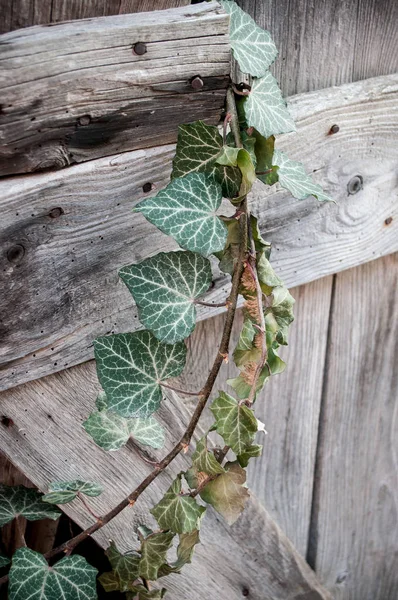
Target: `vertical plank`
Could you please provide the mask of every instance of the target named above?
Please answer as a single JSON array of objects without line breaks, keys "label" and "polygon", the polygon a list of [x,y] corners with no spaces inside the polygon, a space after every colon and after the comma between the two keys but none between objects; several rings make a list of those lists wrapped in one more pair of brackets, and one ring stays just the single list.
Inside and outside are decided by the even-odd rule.
[{"label": "vertical plank", "polygon": [[336,600],[392,600],[397,597],[398,583],[398,481],[397,462],[398,418],[398,255],[392,255],[337,275],[327,356],[327,365],[321,416],[309,558],[311,563]]},{"label": "vertical plank", "polygon": [[[265,423],[268,435],[258,441],[264,445],[262,458],[253,461],[249,470],[248,484],[301,554],[306,555],[311,509],[313,480],[319,416],[332,284],[332,276],[291,290],[296,300],[295,321],[292,326],[289,346],[281,352],[287,363],[287,368],[284,374],[271,379],[259,396],[255,405],[256,416]],[[218,347],[224,322],[224,314],[210,319],[199,323],[189,341],[188,363],[181,385],[190,390],[200,390]],[[219,389],[229,390],[227,379],[236,375],[237,371],[231,356],[229,363],[223,367],[215,383],[213,398]],[[236,344],[242,324],[242,312],[239,311],[234,327],[230,349],[231,354]],[[204,418],[203,425],[209,427],[214,419],[208,410]]]}]

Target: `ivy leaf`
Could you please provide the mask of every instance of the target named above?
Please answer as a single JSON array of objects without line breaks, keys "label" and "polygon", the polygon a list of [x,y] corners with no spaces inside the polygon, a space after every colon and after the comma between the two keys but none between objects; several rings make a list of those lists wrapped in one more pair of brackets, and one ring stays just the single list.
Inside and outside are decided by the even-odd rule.
[{"label": "ivy leaf", "polygon": [[220,252],[214,254],[220,260],[219,267],[222,271],[231,275],[233,274],[237,260],[239,256],[239,251],[240,229],[238,220],[234,218],[224,218],[224,222],[228,230],[227,239],[224,249]]},{"label": "ivy leaf", "polygon": [[0,568],[2,568],[8,565],[11,561],[8,557],[2,554],[0,554]]},{"label": "ivy leaf", "polygon": [[161,341],[172,344],[188,337],[194,328],[196,319],[195,299],[205,293],[213,281],[210,261],[196,253],[180,251],[176,252],[160,253],[139,263],[124,267],[118,272],[121,278],[127,286],[133,297],[139,309],[141,322]]},{"label": "ivy leaf", "polygon": [[196,122],[179,126],[176,153],[173,163],[172,179],[185,176],[190,173],[197,172],[202,172],[213,176],[218,183],[221,184],[223,196],[230,198],[234,197],[239,191],[241,180],[240,170],[227,165],[223,166],[216,164],[216,160],[223,150],[223,139],[216,126],[207,125],[201,121]]},{"label": "ivy leaf", "polygon": [[243,468],[237,463],[227,463],[225,467],[225,473],[220,475],[215,479],[209,482],[200,493],[201,498],[207,503],[212,505],[214,509],[222,515],[230,526],[232,525],[240,515],[244,508],[245,504],[249,497],[249,491],[244,485],[246,481],[246,474]]},{"label": "ivy leaf", "polygon": [[230,15],[230,25],[229,29],[230,43],[233,54],[243,72],[250,74],[255,77],[262,77],[276,58],[278,51],[268,31],[261,29],[250,16],[243,11],[235,2],[227,0],[221,0],[221,4],[226,12]]},{"label": "ivy leaf", "polygon": [[304,167],[300,162],[290,160],[285,153],[279,150],[275,150],[273,158],[273,163],[278,166],[278,175],[281,186],[290,191],[293,196],[299,200],[304,199],[311,195],[316,197],[320,201],[333,201],[328,195],[324,193],[321,186],[313,182],[312,178],[306,174]]},{"label": "ivy leaf", "polygon": [[141,559],[139,567],[139,575],[145,579],[152,581],[158,579],[158,572],[161,567],[166,561],[167,552],[171,546],[174,538],[174,533],[170,531],[165,531],[167,532],[152,533],[142,540],[141,547]]},{"label": "ivy leaf", "polygon": [[21,486],[10,486],[0,485],[0,527],[17,517],[22,516],[31,521],[41,520],[47,518],[55,520],[60,516],[61,512],[58,508],[49,505],[43,501],[43,495],[34,489]]},{"label": "ivy leaf", "polygon": [[135,586],[131,586],[132,593],[127,593],[127,600],[135,600],[138,596],[138,600],[161,600],[164,596],[167,590],[165,588],[159,589],[153,589],[149,591],[144,585],[140,584]]},{"label": "ivy leaf", "polygon": [[17,550],[13,557],[9,577],[9,600],[59,600],[63,598],[70,600],[97,600],[96,583],[97,569],[91,566],[82,556],[76,555],[66,557],[57,562],[54,566],[50,567],[43,555],[24,547]]},{"label": "ivy leaf", "polygon": [[42,501],[54,504],[65,504],[74,500],[79,493],[83,494],[87,496],[95,497],[99,495],[103,492],[102,486],[96,483],[82,481],[80,480],[70,480],[72,481],[53,482],[49,484],[49,492],[42,497]]},{"label": "ivy leaf", "polygon": [[131,584],[139,577],[139,567],[141,556],[136,552],[132,551],[122,555],[118,550],[113,540],[105,553],[111,563],[112,571],[104,573],[98,578],[105,591],[114,591],[118,590],[123,592],[127,591],[131,588]]},{"label": "ivy leaf", "polygon": [[180,375],[185,365],[186,357],[186,347],[184,343],[180,342],[174,345],[161,344],[151,332],[145,330],[132,333],[118,334],[97,338],[94,342],[94,346],[98,377],[107,397],[109,409],[125,417],[147,417],[157,410],[162,399],[161,382],[166,379]]},{"label": "ivy leaf", "polygon": [[247,446],[251,444],[257,431],[257,421],[252,411],[246,405],[239,405],[235,399],[225,392],[220,392],[219,397],[215,399],[211,406],[211,410],[216,420],[216,427],[217,431],[223,438],[226,444],[238,455],[242,454],[245,450]]},{"label": "ivy leaf", "polygon": [[194,452],[192,456],[192,462],[197,471],[205,473],[210,476],[219,474],[224,473],[224,469],[221,465],[216,459],[213,453],[207,449],[207,440],[206,436],[198,441]]},{"label": "ivy leaf", "polygon": [[254,326],[252,321],[247,316],[244,321],[238,342],[233,354],[235,364],[239,367],[244,365],[249,362],[257,362],[261,357],[261,348],[256,347],[254,343],[255,338],[258,333]]},{"label": "ivy leaf", "polygon": [[272,305],[265,310],[265,318],[267,330],[272,331],[278,344],[287,345],[288,333],[289,326],[294,320],[293,310],[294,300],[287,288],[280,286],[273,289],[273,296]]},{"label": "ivy leaf", "polygon": [[180,473],[170,487],[159,503],[154,506],[150,511],[157,521],[161,529],[166,530],[171,530],[172,532],[181,534],[188,533],[200,528],[200,521],[206,509],[198,504],[195,499],[188,495],[186,496],[181,495],[182,484],[181,482],[182,474]]},{"label": "ivy leaf", "polygon": [[273,161],[275,137],[273,135],[267,138],[266,138],[253,128],[253,136],[255,140],[254,150],[256,157],[256,175],[259,180],[268,185],[272,185],[278,181],[278,167],[273,166]]},{"label": "ivy leaf", "polygon": [[228,146],[224,146],[222,154],[217,160],[218,163],[225,165],[229,165],[238,166],[242,174],[242,182],[239,191],[239,197],[230,200],[234,204],[240,204],[243,197],[248,194],[256,178],[255,169],[249,152],[243,148],[236,148]]},{"label": "ivy leaf", "polygon": [[[251,364],[248,364],[239,376],[227,380],[228,385],[230,385],[235,391],[237,395],[240,399],[244,399],[248,398],[251,388],[250,377],[251,373],[249,368]],[[271,373],[269,366],[266,364],[261,371],[256,384],[255,390],[257,394],[262,388],[266,380],[270,377]]]},{"label": "ivy leaf", "polygon": [[138,418],[125,418],[107,409],[108,403],[105,394],[101,393],[97,398],[96,404],[99,409],[92,412],[83,424],[84,429],[93,439],[96,444],[105,450],[109,451],[113,451],[118,449],[125,445],[130,437],[141,444],[150,446],[156,449],[163,447],[165,438],[164,431],[162,427],[155,418],[151,417],[146,419]]},{"label": "ivy leaf", "polygon": [[254,444],[247,447],[243,453],[237,456],[237,460],[242,468],[247,468],[250,458],[256,458],[261,456],[262,452],[263,446]]},{"label": "ivy leaf", "polygon": [[253,127],[262,135],[266,138],[281,133],[291,132],[296,130],[294,122],[287,108],[276,80],[269,71],[263,78],[254,80],[250,93],[245,99],[244,108],[249,126]]},{"label": "ivy leaf", "polygon": [[[256,168],[257,159],[255,151],[256,138],[252,135],[248,135],[248,134],[243,128],[240,132],[242,144],[244,149],[247,150],[251,158],[253,164]],[[226,141],[227,145],[231,147],[235,147],[235,139],[233,134],[231,131],[227,134]]]},{"label": "ivy leaf", "polygon": [[268,296],[270,295],[275,287],[283,286],[282,280],[277,276],[265,254],[261,253],[257,260],[257,270],[260,286],[263,292]]},{"label": "ivy leaf", "polygon": [[172,573],[178,573],[187,564],[191,562],[194,551],[194,546],[200,542],[198,529],[188,533],[179,535],[179,544],[177,548],[177,560],[170,564],[164,564],[159,571],[158,575],[159,577],[168,575]]},{"label": "ivy leaf", "polygon": [[155,196],[139,203],[134,210],[140,212],[152,223],[165,233],[173,237],[181,247],[206,256],[223,249],[225,243],[227,231],[225,226],[221,219],[215,214],[221,203],[222,197],[221,186],[210,176],[203,173],[190,173],[184,177],[175,179]]}]

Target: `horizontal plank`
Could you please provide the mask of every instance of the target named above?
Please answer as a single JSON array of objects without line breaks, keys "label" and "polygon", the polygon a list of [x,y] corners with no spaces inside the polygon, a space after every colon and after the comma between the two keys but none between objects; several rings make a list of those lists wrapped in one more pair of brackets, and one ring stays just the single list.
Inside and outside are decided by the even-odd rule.
[{"label": "horizontal plank", "polygon": [[[145,13],[95,18],[28,28],[5,34],[0,37],[0,90],[2,109],[0,113],[0,175],[30,172],[51,168],[58,169],[69,165],[120,152],[175,142],[178,124],[200,118],[213,123],[219,121],[229,74],[230,50],[228,40],[228,18],[216,1],[203,4]],[[198,75],[203,83],[202,89],[194,89],[190,81]],[[145,46],[145,53],[135,53],[134,48],[138,42]]]},{"label": "horizontal plank", "polygon": [[[82,430],[81,423],[92,409],[98,385],[93,361],[85,364],[19,387],[1,394],[2,411],[15,422],[11,427],[0,426],[0,444],[13,463],[41,489],[45,492],[50,481],[81,478],[102,483],[105,492],[90,502],[97,514],[102,514],[112,508],[148,474],[152,467],[141,458],[132,442],[117,452],[105,453]],[[321,587],[311,570],[270,516],[252,496],[241,518],[230,528],[212,509],[208,510],[201,527],[201,540],[192,563],[181,573],[161,580],[170,592],[170,600],[180,599],[225,598],[240,600],[247,589],[254,600],[330,600],[330,596]],[[138,501],[132,510],[127,509],[96,534],[96,539],[105,548],[113,538],[122,551],[137,547],[137,525],[143,523],[151,527],[157,526],[148,509],[165,493],[173,475],[187,467],[187,457],[180,456],[172,464],[169,469],[156,479]],[[157,460],[168,451],[182,433],[192,410],[171,392],[163,403],[157,416],[166,429],[166,449],[146,453],[148,458]],[[91,523],[91,518],[79,501],[64,506],[68,515],[84,528]]]},{"label": "horizontal plank", "polygon": [[[139,324],[132,298],[117,276],[118,268],[163,250],[176,248],[175,243],[129,209],[144,196],[143,185],[150,182],[157,191],[168,182],[174,148],[168,146],[96,160],[58,172],[11,178],[0,182],[0,208],[3,222],[0,227],[1,339],[1,388],[8,388],[92,358],[92,340],[100,334],[135,329]],[[299,203],[277,185],[269,188],[257,183],[251,197],[251,207],[258,216],[264,235],[274,244],[272,259],[276,269],[289,286],[298,285],[371,260],[398,250],[398,209],[396,173],[398,158],[396,135],[398,127],[397,100],[398,76],[387,76],[336,88],[295,96],[290,101],[290,107],[298,122],[298,135],[291,134],[278,138],[278,145],[296,159],[300,159],[335,200],[337,204],[319,204],[313,197]],[[229,279],[215,272],[214,288],[207,299],[216,302],[226,297]],[[348,194],[349,181],[358,176],[363,177],[363,187],[355,194]],[[200,309],[199,319],[216,313],[216,309]],[[339,124],[340,132],[328,136],[332,124]]]}]

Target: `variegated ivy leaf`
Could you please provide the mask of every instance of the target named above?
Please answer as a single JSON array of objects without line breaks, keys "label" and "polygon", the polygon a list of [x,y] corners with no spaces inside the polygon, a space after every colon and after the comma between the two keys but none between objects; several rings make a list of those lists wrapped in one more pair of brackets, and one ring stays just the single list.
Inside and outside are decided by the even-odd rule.
[{"label": "variegated ivy leaf", "polygon": [[142,583],[131,587],[132,592],[127,593],[126,600],[136,600],[138,597],[138,600],[161,600],[165,595],[167,590],[165,588],[159,589],[154,589],[148,590]]},{"label": "variegated ivy leaf", "polygon": [[240,515],[244,508],[245,504],[249,497],[248,489],[244,485],[246,481],[246,473],[242,467],[237,463],[227,463],[225,467],[225,473],[220,475],[215,479],[209,482],[200,493],[201,498],[207,503],[212,505],[214,509],[224,517],[228,524],[232,525]]},{"label": "variegated ivy leaf", "polygon": [[234,168],[227,165],[216,164],[216,160],[222,151],[223,147],[223,139],[216,126],[207,125],[201,121],[196,122],[179,126],[176,153],[173,163],[173,167],[172,178],[181,177],[194,172],[202,172],[212,176],[221,184],[223,197],[232,198],[238,193],[241,182],[241,174],[238,168]]},{"label": "variegated ivy leaf", "polygon": [[207,440],[206,436],[198,441],[194,452],[192,456],[192,462],[197,471],[205,473],[210,476],[219,474],[224,472],[224,469],[221,465],[216,459],[213,453],[207,449]]},{"label": "variegated ivy leaf", "polygon": [[230,43],[233,54],[243,72],[250,74],[255,77],[262,77],[266,73],[268,68],[274,61],[277,55],[277,49],[268,31],[261,29],[250,16],[241,9],[234,1],[226,0],[221,0],[221,4],[225,10],[230,16],[230,24],[229,31]]},{"label": "variegated ivy leaf", "polygon": [[253,127],[262,135],[266,138],[281,133],[291,132],[296,130],[294,122],[288,110],[280,89],[275,78],[268,72],[263,78],[254,80],[250,94],[245,98],[244,109],[249,127]]},{"label": "variegated ivy leaf", "polygon": [[159,571],[158,575],[159,577],[168,575],[172,573],[180,572],[185,565],[191,562],[194,551],[194,546],[200,542],[198,529],[188,533],[179,535],[179,544],[177,548],[177,560],[170,564],[164,564]]},{"label": "variegated ivy leaf", "polygon": [[141,543],[141,559],[139,567],[139,575],[145,579],[152,581],[157,579],[159,570],[166,561],[167,553],[172,544],[173,540],[175,534],[171,531],[165,531],[167,532],[152,533],[143,539]]},{"label": "variegated ivy leaf", "polygon": [[55,507],[51,506],[47,503],[43,502],[43,495],[34,489],[21,486],[10,486],[0,485],[0,527],[17,517],[22,516],[31,521],[41,520],[47,518],[55,520],[60,516],[61,511]]},{"label": "variegated ivy leaf", "polygon": [[234,361],[237,366],[240,367],[251,361],[257,362],[261,357],[261,348],[257,347],[254,342],[256,336],[259,332],[255,328],[250,318],[246,317],[244,321],[238,342],[233,354]]},{"label": "variegated ivy leaf", "polygon": [[118,273],[133,296],[139,310],[141,322],[161,341],[172,344],[188,337],[194,328],[196,319],[195,299],[204,294],[212,283],[212,272],[209,260],[198,254],[184,251],[160,253],[139,263],[124,267]]},{"label": "variegated ivy leaf", "polygon": [[139,203],[134,210],[140,212],[152,223],[165,233],[173,237],[181,247],[206,256],[223,249],[227,233],[225,225],[215,213],[221,204],[222,196],[221,187],[212,176],[202,173],[191,173],[183,177],[175,179],[155,196]]},{"label": "variegated ivy leaf", "polygon": [[293,310],[294,300],[287,288],[282,286],[274,288],[272,295],[273,296],[272,305],[265,310],[266,329],[274,334],[277,343],[283,345],[287,345],[288,333],[289,326],[294,320]]},{"label": "variegated ivy leaf", "polygon": [[263,292],[268,296],[270,295],[275,287],[283,286],[282,280],[277,276],[265,254],[261,253],[257,258],[257,270],[260,286]]},{"label": "variegated ivy leaf", "polygon": [[133,551],[123,554],[119,552],[113,540],[106,551],[106,555],[110,562],[113,571],[103,573],[99,578],[100,583],[104,587],[105,591],[114,591],[118,590],[124,592],[128,591],[133,583],[139,576],[139,566],[141,559],[141,555],[138,553]]},{"label": "variegated ivy leaf", "polygon": [[72,480],[70,481],[53,482],[49,484],[49,492],[43,496],[42,501],[54,504],[64,504],[73,501],[79,493],[93,497],[100,495],[103,490],[102,486],[96,483],[82,481],[80,480]]},{"label": "variegated ivy leaf", "polygon": [[165,438],[164,431],[162,427],[155,418],[151,417],[145,419],[139,418],[129,418],[123,417],[114,412],[108,410],[108,404],[105,393],[101,393],[97,398],[96,404],[99,409],[92,412],[83,424],[86,431],[93,439],[95,443],[105,450],[109,451],[113,451],[118,449],[125,445],[130,437],[141,444],[150,446],[157,449],[163,447]]},{"label": "variegated ivy leaf", "polygon": [[[251,373],[249,369],[250,365],[248,365],[242,370],[240,375],[234,378],[227,380],[228,385],[230,385],[235,391],[238,397],[242,400],[248,398],[251,390],[251,384],[250,379]],[[264,384],[270,376],[271,374],[268,364],[266,364],[261,371],[256,383],[255,390],[256,394],[261,390]]]},{"label": "variegated ivy leaf", "polygon": [[65,557],[50,567],[43,555],[25,547],[17,550],[13,557],[9,577],[9,600],[58,600],[62,599],[69,600],[97,600],[96,583],[97,569],[91,566],[82,556],[76,555]]},{"label": "variegated ivy leaf", "polygon": [[159,503],[154,506],[150,511],[156,519],[161,529],[166,530],[171,530],[172,532],[181,534],[188,533],[200,528],[200,521],[206,509],[198,504],[195,499],[187,495],[181,495],[182,485],[181,480],[182,474],[180,473],[170,487]]},{"label": "variegated ivy leaf", "polygon": [[243,453],[236,457],[239,463],[242,468],[247,468],[250,458],[256,458],[261,456],[263,447],[264,446],[255,444],[247,447]]},{"label": "variegated ivy leaf", "polygon": [[223,438],[226,444],[238,455],[242,454],[245,450],[252,442],[257,431],[257,421],[252,411],[245,405],[240,405],[235,399],[225,392],[220,392],[220,395],[216,398],[211,406],[211,410],[216,420],[216,430]]},{"label": "variegated ivy leaf", "polygon": [[172,345],[160,343],[151,332],[145,330],[132,333],[111,335],[98,338],[94,341],[94,346],[98,377],[107,397],[109,410],[116,412],[125,417],[147,417],[157,410],[162,399],[161,382],[166,379],[180,375],[185,365],[186,357],[186,345],[182,342]]},{"label": "variegated ivy leaf", "polygon": [[0,554],[0,568],[4,568],[3,567],[8,565],[11,561],[8,557],[2,554]]},{"label": "variegated ivy leaf", "polygon": [[[247,150],[251,158],[254,167],[256,167],[257,159],[255,151],[256,139],[254,136],[248,134],[245,130],[241,130],[240,135],[241,133],[241,139],[244,149]],[[235,139],[233,133],[229,132],[227,135],[226,140],[227,145],[231,147],[235,147]]]},{"label": "variegated ivy leaf", "polygon": [[333,201],[330,197],[322,191],[322,187],[314,182],[310,176],[306,174],[304,167],[300,162],[290,160],[285,153],[279,150],[275,150],[273,157],[273,164],[278,167],[278,175],[281,186],[290,191],[293,196],[299,200],[304,199],[311,195],[316,197],[320,201]]}]

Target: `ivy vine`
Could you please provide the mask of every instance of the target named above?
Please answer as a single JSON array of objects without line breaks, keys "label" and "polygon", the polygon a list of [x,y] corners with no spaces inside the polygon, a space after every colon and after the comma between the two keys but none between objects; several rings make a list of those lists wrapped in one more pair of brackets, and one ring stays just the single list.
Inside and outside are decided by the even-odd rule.
[{"label": "ivy vine", "polygon": [[[138,308],[143,330],[100,337],[94,343],[98,377],[103,390],[96,399],[96,408],[82,425],[96,444],[108,452],[117,450],[130,439],[159,450],[164,444],[165,433],[153,414],[160,406],[164,387],[174,389],[167,381],[183,373],[187,352],[185,340],[195,328],[196,308],[212,282],[212,264],[208,257],[214,254],[221,270],[231,276],[231,291],[222,304],[226,309],[226,320],[219,348],[206,382],[198,392],[177,391],[197,397],[197,404],[184,435],[133,491],[105,516],[96,516],[86,498],[103,492],[98,484],[82,481],[52,482],[46,495],[23,487],[0,486],[0,526],[21,515],[30,520],[60,517],[57,506],[79,498],[93,518],[92,526],[43,556],[24,546],[13,554],[9,576],[9,600],[95,600],[97,571],[80,555],[69,556],[79,543],[108,523],[127,506],[132,506],[151,483],[180,453],[192,451],[194,432],[211,393],[220,368],[228,356],[231,332],[239,295],[243,298],[244,323],[233,357],[240,374],[228,382],[231,392],[220,391],[210,408],[214,418],[212,442],[208,434],[199,439],[191,454],[191,468],[179,474],[151,511],[157,524],[153,531],[144,526],[138,528],[136,546],[123,555],[112,541],[106,553],[112,569],[98,578],[105,590],[125,592],[128,600],[162,599],[167,590],[155,582],[164,576],[179,572],[192,559],[207,505],[211,505],[230,525],[239,517],[249,496],[245,471],[250,459],[261,455],[262,446],[254,442],[258,431],[264,428],[252,412],[256,396],[271,376],[282,372],[286,366],[277,351],[288,342],[288,330],[293,318],[294,300],[269,263],[270,246],[261,236],[256,218],[249,210],[247,196],[256,178],[268,185],[278,183],[298,199],[314,196],[321,201],[330,200],[299,164],[274,147],[275,135],[295,131],[294,122],[269,67],[278,53],[269,33],[261,28],[231,0],[221,0],[222,7],[230,16],[230,40],[232,52],[242,71],[251,76],[251,87],[243,89],[233,81],[227,92],[226,113],[222,130],[199,121],[180,126],[170,184],[154,196],[138,203],[133,210],[175,240],[183,250],[161,253],[121,269],[119,275],[131,293]],[[223,197],[233,205],[232,216],[219,215]],[[63,553],[67,555],[49,568],[48,560]],[[0,555],[0,568],[9,565],[10,559]]]}]

